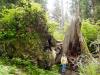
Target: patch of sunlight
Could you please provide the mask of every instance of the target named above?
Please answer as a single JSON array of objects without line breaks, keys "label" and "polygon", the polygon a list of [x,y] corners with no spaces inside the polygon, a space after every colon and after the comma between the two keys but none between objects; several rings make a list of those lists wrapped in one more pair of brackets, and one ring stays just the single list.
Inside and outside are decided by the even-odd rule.
[{"label": "patch of sunlight", "polygon": [[58,31],[55,31],[53,34],[54,39],[58,41],[63,41],[64,39],[64,34]]},{"label": "patch of sunlight", "polygon": [[0,75],[27,75],[19,69],[16,68],[16,66],[12,66],[2,65],[1,63],[0,68]]}]

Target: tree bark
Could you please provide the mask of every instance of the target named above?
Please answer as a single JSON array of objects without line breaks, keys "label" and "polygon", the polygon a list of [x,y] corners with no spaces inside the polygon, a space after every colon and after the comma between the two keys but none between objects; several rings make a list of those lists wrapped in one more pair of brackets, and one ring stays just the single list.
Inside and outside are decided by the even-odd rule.
[{"label": "tree bark", "polygon": [[82,35],[81,30],[81,23],[80,14],[79,1],[77,0],[76,1],[75,9],[76,9],[74,13],[75,14],[72,18],[70,24],[69,22],[69,27],[66,33],[65,34],[65,38],[63,44],[63,53],[65,53],[68,57],[68,58],[72,57],[76,59],[82,54],[83,55],[87,57],[86,59],[92,59],[92,55],[90,53],[84,38]]}]

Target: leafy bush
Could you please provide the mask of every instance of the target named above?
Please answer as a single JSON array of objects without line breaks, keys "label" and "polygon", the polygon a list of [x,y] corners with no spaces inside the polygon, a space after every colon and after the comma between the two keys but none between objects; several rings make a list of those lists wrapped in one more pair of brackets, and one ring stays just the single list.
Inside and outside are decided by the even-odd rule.
[{"label": "leafy bush", "polygon": [[[44,35],[43,36],[44,32],[48,32],[45,30],[46,24],[46,18],[45,14],[46,14],[44,10],[42,8],[40,4],[34,3],[30,3],[32,4],[26,4],[26,6],[13,8],[8,9],[6,8],[2,10],[1,14],[2,16],[0,18],[0,45],[5,54],[6,55],[11,58],[14,57],[30,57],[34,55],[39,55],[37,54],[42,53],[42,49],[43,49],[42,45],[43,43],[46,39]],[[43,32],[43,34],[40,33]]]},{"label": "leafy bush", "polygon": [[88,43],[92,41],[96,40],[98,33],[98,27],[96,25],[90,24],[92,23],[88,20],[86,20],[82,22],[82,32],[85,37],[85,38],[87,42]]},{"label": "leafy bush", "polygon": [[98,35],[100,35],[100,26],[96,25],[97,24],[93,25],[89,20],[85,20],[82,22],[82,26],[81,30],[83,34],[83,36],[84,36],[89,48],[91,51],[95,51],[96,49],[92,46],[91,48],[90,45],[91,43],[95,41],[96,41]]}]

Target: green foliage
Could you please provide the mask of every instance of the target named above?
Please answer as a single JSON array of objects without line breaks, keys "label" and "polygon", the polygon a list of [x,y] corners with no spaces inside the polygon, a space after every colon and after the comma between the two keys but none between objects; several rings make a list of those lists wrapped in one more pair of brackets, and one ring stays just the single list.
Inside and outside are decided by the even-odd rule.
[{"label": "green foliage", "polygon": [[0,22],[0,46],[2,46],[2,48],[1,48],[3,51],[4,55],[6,55],[11,58],[14,57],[20,57],[25,58],[29,57],[29,58],[34,55],[37,55],[41,53],[42,55],[42,48],[43,50],[42,43],[42,42],[46,40],[47,39],[43,37],[45,36],[39,33],[42,32],[47,31],[43,29],[41,29],[46,27],[46,18],[45,14],[46,14],[44,10],[43,9],[40,4],[34,3],[33,3],[26,5],[27,6],[19,7],[19,6],[15,8],[11,8],[7,9],[8,8],[2,9],[1,13]]},{"label": "green foliage", "polygon": [[95,46],[91,46],[90,48],[90,44],[96,40],[98,35],[99,35],[100,31],[99,32],[100,28],[98,25],[93,25],[89,20],[85,20],[82,22],[82,26],[81,30],[83,34],[83,36],[84,36],[90,50],[90,51],[94,51],[97,50],[93,47]]},{"label": "green foliage", "polygon": [[58,75],[58,73],[54,71],[49,71],[41,69],[40,69],[35,66],[29,65],[31,66],[28,66],[26,67],[29,73],[29,75]]},{"label": "green foliage", "polygon": [[64,39],[64,32],[66,32],[68,25],[67,27],[67,23],[65,23],[63,30],[60,30],[59,27],[59,23],[55,21],[49,20],[49,19],[48,17],[47,24],[48,28],[48,32],[53,36],[55,40],[59,41],[63,41]]},{"label": "green foliage", "polygon": [[51,71],[46,70],[38,68],[37,65],[33,64],[32,61],[27,59],[28,60],[23,60],[19,58],[15,58],[10,61],[12,66],[13,65],[19,66],[25,68],[25,72],[26,71],[28,75],[52,75],[50,74],[54,75],[58,75],[58,68],[55,64],[55,67],[54,65]]},{"label": "green foliage", "polygon": [[64,40],[64,34],[62,32],[56,31],[53,33],[54,38],[58,41],[60,41]]},{"label": "green foliage", "polygon": [[88,14],[87,10],[88,12],[87,7],[88,4],[87,0],[80,0],[80,2],[81,14],[83,19],[87,19],[88,17],[87,12]]},{"label": "green foliage", "polygon": [[[19,72],[18,75],[58,75],[58,73],[57,69],[58,69],[56,65],[55,65],[51,71],[46,70],[38,68],[37,66],[30,62],[32,61],[28,60],[24,60],[20,58],[15,58],[8,60],[10,59],[1,59],[0,57],[0,68],[2,67],[2,69],[0,69],[0,73],[0,75],[4,75],[2,74],[8,75],[12,74],[13,75],[17,73],[18,72]],[[16,67],[21,67],[22,69],[19,69]],[[27,72],[23,72],[22,68],[23,69],[26,71]],[[8,63],[10,65],[8,66],[7,66]],[[22,72],[20,73],[19,70]],[[2,61],[2,62],[1,63],[1,61]],[[5,70],[5,68],[6,68],[6,69]],[[6,65],[5,65],[5,64],[6,64]]]},{"label": "green foliage", "polygon": [[[81,15],[83,19],[88,19],[89,17],[89,11],[91,10],[90,8],[89,10],[89,5],[88,0],[80,0],[80,5],[81,11]],[[93,7],[93,15],[95,17],[91,19],[94,19],[96,21],[98,21],[100,18],[100,14],[99,16],[100,10],[100,0],[92,0],[93,2],[91,6],[90,7],[91,8]]]},{"label": "green foliage", "polygon": [[99,19],[96,23],[96,25],[100,26],[100,21]]},{"label": "green foliage", "polygon": [[95,14],[94,12],[95,19],[96,21],[100,20],[100,14],[99,16],[100,10],[100,0],[95,0]]},{"label": "green foliage", "polygon": [[26,75],[25,72],[24,72],[20,69],[18,68],[14,65],[10,65],[9,66],[10,62],[9,60],[5,58],[4,60],[4,58],[0,58],[0,75],[16,75],[14,74],[21,75]]},{"label": "green foliage", "polygon": [[44,8],[46,8],[46,5],[48,0],[34,0],[34,2],[41,4],[43,7]]},{"label": "green foliage", "polygon": [[92,63],[87,64],[89,65],[82,65],[82,63],[79,67],[79,74],[82,75],[99,75],[99,68],[100,68],[98,64],[92,62]]},{"label": "green foliage", "polygon": [[91,24],[89,20],[86,20],[82,22],[82,32],[85,37],[85,38],[87,42],[88,43],[97,39],[98,31],[98,26]]},{"label": "green foliage", "polygon": [[48,27],[48,31],[53,35],[53,34],[56,30],[58,27],[58,23],[54,21],[50,20],[50,22],[48,19],[48,25],[47,23]]},{"label": "green foliage", "polygon": [[14,66],[12,66],[0,65],[0,75],[16,75],[14,74],[21,75],[27,75],[25,73],[20,70],[22,69],[19,69]]}]

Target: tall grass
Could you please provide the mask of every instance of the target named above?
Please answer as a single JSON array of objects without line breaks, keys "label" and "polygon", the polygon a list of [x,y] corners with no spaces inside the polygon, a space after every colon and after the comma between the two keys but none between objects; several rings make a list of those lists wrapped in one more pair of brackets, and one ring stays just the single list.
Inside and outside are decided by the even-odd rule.
[{"label": "tall grass", "polygon": [[100,75],[100,65],[96,64],[98,63],[91,62],[91,63],[83,65],[84,64],[80,64],[79,67],[79,74],[82,75]]}]

